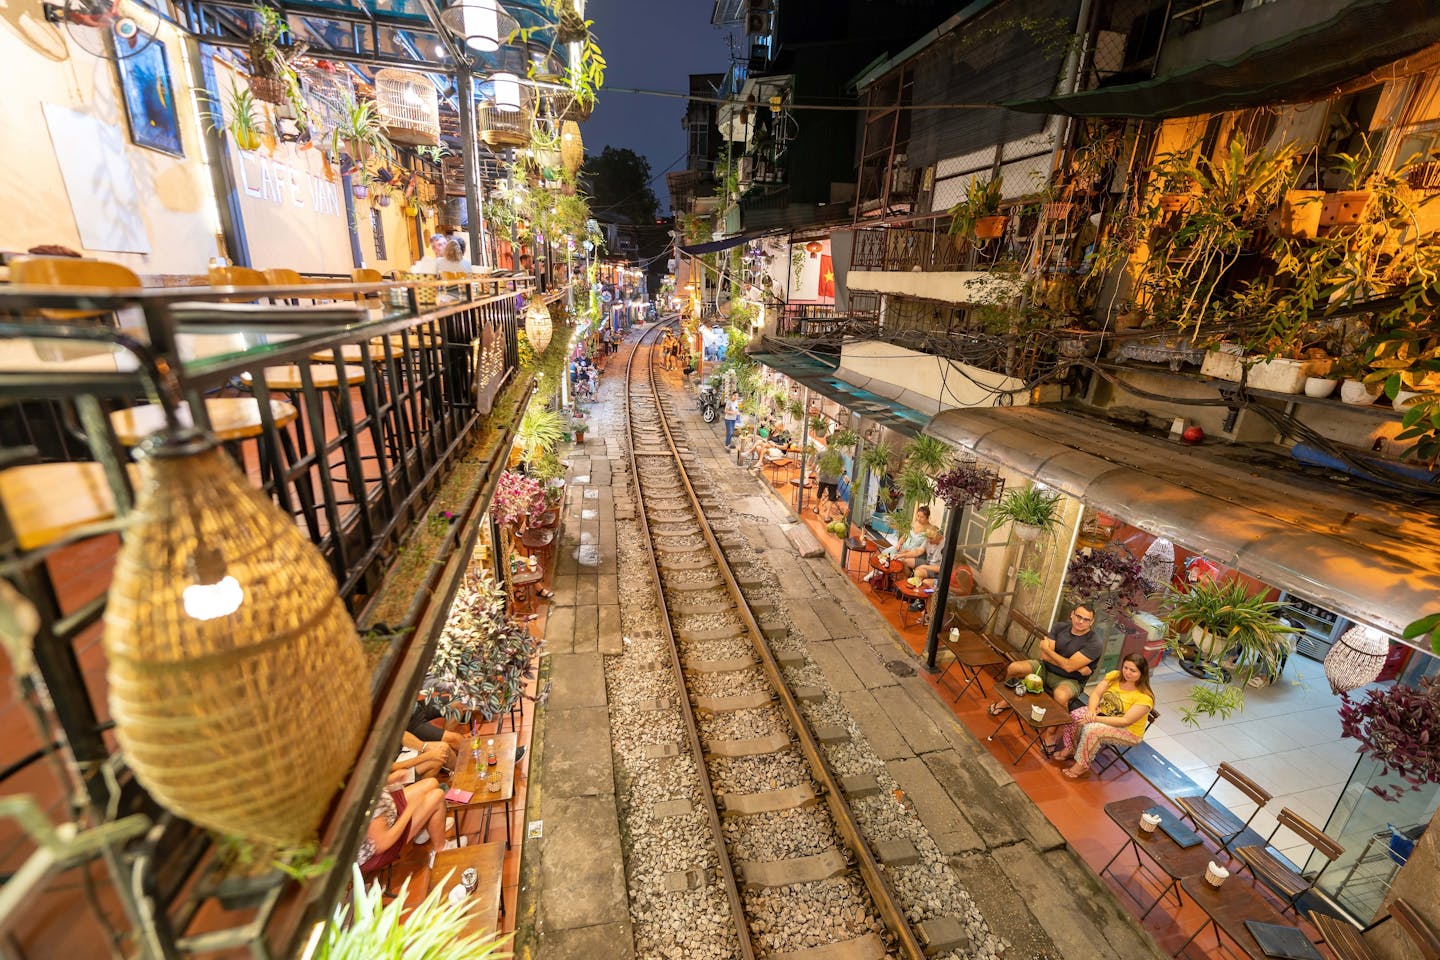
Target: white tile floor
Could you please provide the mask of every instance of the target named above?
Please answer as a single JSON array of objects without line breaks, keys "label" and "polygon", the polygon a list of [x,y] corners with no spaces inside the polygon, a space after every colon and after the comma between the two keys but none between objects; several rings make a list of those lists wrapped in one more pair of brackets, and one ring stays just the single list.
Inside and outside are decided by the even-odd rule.
[{"label": "white tile floor", "polygon": [[[1220,762],[1229,762],[1274,795],[1272,800],[1256,816],[1251,826],[1264,837],[1276,826],[1275,815],[1285,806],[1322,830],[1356,764],[1356,742],[1340,738],[1339,697],[1331,693],[1321,664],[1300,656],[1291,656],[1279,682],[1267,688],[1247,688],[1244,709],[1223,720],[1216,717],[1200,718],[1197,726],[1184,723],[1181,714],[1195,680],[1168,659],[1153,673],[1152,684],[1162,718],[1147,733],[1145,741],[1203,788],[1210,786]],[[1255,805],[1231,786],[1221,783],[1212,794],[1242,818],[1249,816]],[[1299,864],[1303,865],[1311,849],[1284,830],[1275,837],[1277,849]]]}]

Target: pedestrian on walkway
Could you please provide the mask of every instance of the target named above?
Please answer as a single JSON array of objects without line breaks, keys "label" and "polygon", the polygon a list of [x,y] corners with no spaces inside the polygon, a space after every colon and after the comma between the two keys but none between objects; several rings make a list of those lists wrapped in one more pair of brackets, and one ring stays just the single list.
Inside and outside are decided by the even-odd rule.
[{"label": "pedestrian on walkway", "polygon": [[726,402],[724,410],[725,432],[725,447],[727,451],[731,449],[734,432],[740,416],[739,407],[739,392],[732,392]]}]

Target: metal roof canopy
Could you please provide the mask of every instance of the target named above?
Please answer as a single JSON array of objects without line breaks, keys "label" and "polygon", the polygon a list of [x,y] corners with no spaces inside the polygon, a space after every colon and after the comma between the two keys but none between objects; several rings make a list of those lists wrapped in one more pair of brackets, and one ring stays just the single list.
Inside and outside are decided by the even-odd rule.
[{"label": "metal roof canopy", "polygon": [[965,408],[942,412],[927,425],[925,432],[957,447],[1003,465],[1045,485],[1280,588],[1293,591],[1357,622],[1369,624],[1398,639],[1405,625],[1434,610],[1440,595],[1440,516],[1430,510],[1388,500],[1368,490],[1343,488],[1305,475],[1226,458],[1200,448],[1180,446],[1051,407]]},{"label": "metal roof canopy", "polygon": [[[922,432],[935,405],[929,401],[930,410],[918,410],[910,403],[927,402],[924,398],[904,388],[878,380],[857,377],[854,373],[831,365],[815,355],[794,351],[780,353],[756,351],[750,354],[753,359],[784,374],[866,419],[908,436],[915,436]],[[865,380],[863,384],[853,383],[847,376]]]}]

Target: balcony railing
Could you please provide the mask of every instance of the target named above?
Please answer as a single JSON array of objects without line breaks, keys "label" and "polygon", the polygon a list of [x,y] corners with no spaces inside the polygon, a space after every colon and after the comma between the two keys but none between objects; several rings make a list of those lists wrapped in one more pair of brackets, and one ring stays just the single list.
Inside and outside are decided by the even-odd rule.
[{"label": "balcony railing", "polygon": [[[107,289],[19,287],[0,288],[0,398],[17,402],[0,409],[0,466],[10,479],[36,467],[86,478],[95,510],[57,495],[41,506],[76,522],[37,528],[12,500],[9,483],[0,502],[0,565],[42,615],[33,650],[48,709],[63,732],[68,764],[89,796],[89,815],[96,824],[141,811],[156,821],[157,828],[106,857],[122,899],[144,896],[160,956],[173,957],[206,895],[196,883],[208,846],[203,833],[148,801],[113,749],[96,672],[81,670],[79,640],[92,635],[104,610],[106,596],[75,599],[52,578],[79,554],[86,564],[103,563],[133,501],[126,456],[159,413],[147,404],[159,381],[185,402],[197,426],[215,431],[240,471],[317,545],[335,575],[342,600],[357,614],[377,588],[456,464],[478,453],[474,445],[501,386],[516,374],[517,281],[491,279],[462,285],[433,282],[250,287]],[[435,600],[419,606],[425,620],[392,640],[373,668],[374,725],[320,839],[321,851],[344,863],[354,857],[369,800],[389,763],[387,751],[398,737],[443,617],[444,587],[423,587]],[[333,900],[349,874],[337,869],[316,891],[278,886],[252,922],[205,937],[288,956]],[[468,555],[469,549],[450,545],[473,535],[482,507],[477,494],[441,548]],[[220,420],[223,410],[255,412],[241,428]],[[418,558],[424,571],[441,570],[429,556]],[[79,309],[83,317],[56,321],[59,312]],[[123,330],[92,318],[121,317]],[[502,453],[479,473],[503,468]]]}]

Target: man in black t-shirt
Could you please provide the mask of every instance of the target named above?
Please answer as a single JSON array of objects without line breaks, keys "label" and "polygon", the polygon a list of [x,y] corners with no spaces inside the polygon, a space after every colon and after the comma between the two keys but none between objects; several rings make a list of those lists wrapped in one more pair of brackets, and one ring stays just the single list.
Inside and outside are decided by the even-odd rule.
[{"label": "man in black t-shirt", "polygon": [[[1071,700],[1082,696],[1085,685],[1102,650],[1102,641],[1093,631],[1094,609],[1089,602],[1083,601],[1071,612],[1068,623],[1057,623],[1041,641],[1039,659],[1014,661],[1006,670],[1005,682],[1012,683],[1030,673],[1041,675],[1045,688],[1061,706],[1067,706]],[[990,705],[990,715],[998,716],[1007,706],[1003,700]]]}]

